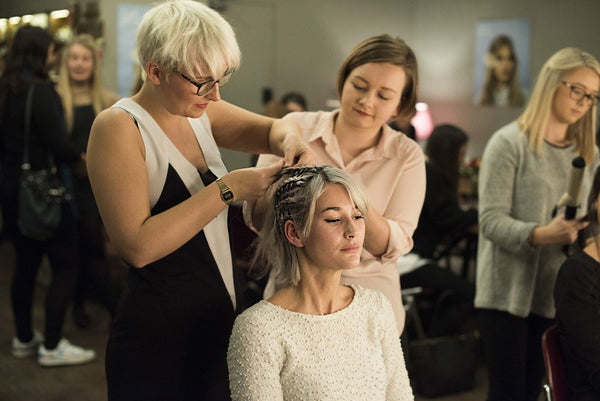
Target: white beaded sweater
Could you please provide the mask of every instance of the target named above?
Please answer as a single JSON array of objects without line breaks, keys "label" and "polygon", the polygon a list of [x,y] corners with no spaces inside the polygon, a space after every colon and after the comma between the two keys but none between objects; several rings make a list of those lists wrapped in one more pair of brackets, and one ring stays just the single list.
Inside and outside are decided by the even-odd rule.
[{"label": "white beaded sweater", "polygon": [[231,337],[227,356],[232,400],[239,401],[310,400],[314,401],[335,400],[373,401],[382,400],[414,400],[409,382],[394,316],[389,302],[380,292],[352,285],[355,294],[350,304],[340,311],[326,315],[311,315],[289,311],[263,300],[253,306],[236,318]]}]

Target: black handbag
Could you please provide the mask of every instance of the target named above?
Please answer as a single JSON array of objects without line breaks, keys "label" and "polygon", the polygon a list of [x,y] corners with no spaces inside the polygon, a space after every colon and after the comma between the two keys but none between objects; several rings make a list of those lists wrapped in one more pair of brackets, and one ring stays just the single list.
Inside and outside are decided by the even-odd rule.
[{"label": "black handbag", "polygon": [[28,91],[26,103],[25,115],[24,150],[18,192],[18,216],[17,220],[19,229],[23,236],[37,240],[49,240],[55,236],[62,219],[62,211],[63,203],[69,200],[71,196],[59,176],[52,154],[48,150],[48,168],[37,171],[32,171],[29,161],[29,137],[33,91],[33,84]]},{"label": "black handbag", "polygon": [[475,332],[466,334],[425,339],[412,342],[408,344],[408,364],[409,374],[415,393],[427,397],[433,397],[452,394],[473,389],[475,385],[475,373],[477,365],[477,358],[479,345],[478,336]]}]

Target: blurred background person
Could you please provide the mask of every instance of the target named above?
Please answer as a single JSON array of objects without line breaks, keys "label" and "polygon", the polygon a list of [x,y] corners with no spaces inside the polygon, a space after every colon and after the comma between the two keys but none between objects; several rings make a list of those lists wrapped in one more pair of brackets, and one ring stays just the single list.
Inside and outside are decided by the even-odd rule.
[{"label": "blurred background person", "polygon": [[[436,126],[427,142],[425,152],[427,157],[426,166],[426,175],[427,179],[425,199],[417,227],[413,235],[414,247],[410,253],[398,259],[398,269],[401,276],[401,288],[424,287],[431,288],[439,291],[450,290],[466,308],[471,310],[475,293],[474,284],[450,270],[450,266],[440,267],[438,263],[440,248],[447,252],[460,239],[477,233],[477,210],[473,208],[465,210],[459,205],[458,191],[459,169],[463,163],[468,144],[468,137],[464,131],[453,125],[445,124]],[[429,333],[433,336],[452,333],[462,322],[455,318],[455,322],[446,322],[454,327],[444,329],[447,333]]]},{"label": "blurred background person", "polygon": [[[93,121],[99,112],[115,103],[119,99],[118,95],[104,88],[101,79],[101,60],[99,60],[99,49],[93,37],[87,34],[77,36],[65,47],[59,71],[57,91],[61,97],[65,115],[69,140],[75,149],[82,153],[86,153],[89,136]],[[117,297],[116,290],[110,279],[106,257],[104,251],[104,236],[102,223],[88,178],[86,169],[73,166],[73,186],[78,215],[78,222],[80,257],[80,268],[73,303],[72,315],[77,326],[87,328],[91,323],[89,315],[85,309],[85,300],[91,293],[98,298],[112,316],[116,307]]]},{"label": "blurred background person", "polygon": [[389,123],[390,127],[395,130],[403,133],[412,140],[416,140],[416,131],[415,127],[411,123],[412,118],[416,115],[416,109],[411,113],[403,114],[399,114],[392,119]]},{"label": "blurred background person", "polygon": [[588,165],[583,176],[581,193],[589,193],[593,173],[598,165],[598,150],[594,145],[595,127],[600,79],[600,65],[592,55],[576,48],[564,48],[552,55],[541,69],[530,100],[524,112],[517,119],[496,132],[486,146],[479,175],[479,231],[475,306],[479,309],[479,323],[489,375],[488,400],[537,400],[544,371],[540,343],[542,334],[553,322],[555,311],[552,293],[559,267],[566,257],[562,247],[574,243],[580,230],[589,224],[578,219],[566,220],[563,212],[553,218],[553,209],[569,186],[569,173],[573,159],[582,156]]},{"label": "blurred background person", "polygon": [[600,225],[599,220],[600,169],[597,169],[594,178],[587,205],[587,217],[590,224],[588,231],[593,235],[584,244],[583,250],[567,258],[559,270],[554,290],[554,296],[556,308],[556,318],[561,346],[561,352],[567,368],[568,384],[570,401],[600,401]]},{"label": "blurred background person", "polygon": [[521,107],[525,105],[526,95],[518,80],[518,63],[513,43],[510,37],[503,35],[498,35],[490,44],[485,62],[486,66],[486,76],[483,88],[481,93],[478,97],[478,105],[484,105],[507,107]]},{"label": "blurred background person", "polygon": [[[15,321],[16,335],[12,341],[12,352],[15,357],[21,358],[37,354],[39,364],[43,366],[55,366],[85,363],[95,359],[95,352],[74,345],[62,337],[63,323],[67,309],[72,299],[78,270],[78,254],[76,227],[73,209],[68,201],[63,203],[61,221],[56,236],[46,241],[34,240],[21,234],[17,225],[18,207],[18,187],[24,148],[24,128],[26,101],[29,89],[33,89],[28,148],[31,167],[34,171],[48,168],[48,154],[52,156],[57,166],[66,163],[83,164],[83,154],[68,143],[65,124],[60,99],[49,80],[48,68],[53,56],[53,39],[47,31],[39,27],[23,26],[15,35],[8,57],[6,67],[0,79],[0,159],[2,164],[0,180],[0,197],[3,219],[7,236],[13,240],[16,253],[16,261],[11,290],[12,309]],[[32,306],[37,273],[44,254],[48,257],[52,271],[51,280],[45,300],[45,337],[32,328]]]},{"label": "blurred background person", "polygon": [[305,96],[300,93],[296,92],[288,92],[282,96],[281,100],[281,104],[290,112],[300,112],[307,111],[307,104]]}]

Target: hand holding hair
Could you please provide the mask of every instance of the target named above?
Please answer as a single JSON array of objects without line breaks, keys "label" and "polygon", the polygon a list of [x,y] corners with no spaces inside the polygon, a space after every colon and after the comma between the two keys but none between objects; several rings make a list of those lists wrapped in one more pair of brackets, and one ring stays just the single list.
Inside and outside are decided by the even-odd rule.
[{"label": "hand holding hair", "polygon": [[223,177],[223,181],[230,187],[234,195],[234,200],[254,200],[264,195],[267,188],[278,178],[283,166],[283,160],[280,160],[266,167],[254,167],[235,170]]}]

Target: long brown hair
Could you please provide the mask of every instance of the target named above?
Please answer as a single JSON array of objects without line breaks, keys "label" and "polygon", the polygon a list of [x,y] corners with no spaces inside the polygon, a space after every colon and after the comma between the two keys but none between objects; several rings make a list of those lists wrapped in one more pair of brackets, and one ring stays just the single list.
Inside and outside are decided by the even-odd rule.
[{"label": "long brown hair", "polygon": [[48,50],[53,42],[53,38],[48,31],[42,28],[33,26],[23,26],[16,32],[9,51],[5,69],[0,77],[0,118],[2,118],[7,98],[10,92],[25,90],[33,81],[45,82],[49,80],[47,62]]},{"label": "long brown hair", "polygon": [[[525,100],[520,85],[517,78],[518,62],[512,40],[507,36],[503,35],[499,35],[491,42],[488,51],[488,57],[495,59],[498,51],[503,47],[508,47],[514,67],[508,83],[509,93],[509,106],[524,106]],[[494,71],[494,65],[489,65],[486,71],[486,80],[484,84],[482,96],[480,100],[480,105],[494,105],[494,100],[493,93],[499,82]]]}]

